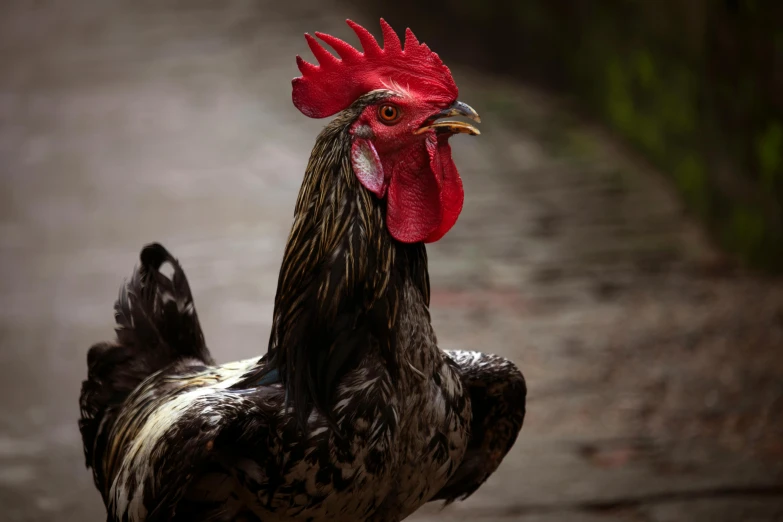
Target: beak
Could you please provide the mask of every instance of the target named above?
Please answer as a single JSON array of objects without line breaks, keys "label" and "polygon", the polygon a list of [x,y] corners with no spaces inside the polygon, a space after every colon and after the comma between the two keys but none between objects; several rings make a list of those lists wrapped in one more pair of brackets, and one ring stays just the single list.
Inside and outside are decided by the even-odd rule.
[{"label": "beak", "polygon": [[473,135],[480,135],[480,131],[475,127],[469,123],[458,121],[438,121],[440,118],[458,116],[462,116],[480,123],[480,118],[477,112],[471,106],[459,101],[457,101],[449,107],[438,112],[425,120],[421,127],[414,131],[414,134],[421,134],[430,130],[433,130],[438,133],[447,133],[452,134],[463,133]]}]

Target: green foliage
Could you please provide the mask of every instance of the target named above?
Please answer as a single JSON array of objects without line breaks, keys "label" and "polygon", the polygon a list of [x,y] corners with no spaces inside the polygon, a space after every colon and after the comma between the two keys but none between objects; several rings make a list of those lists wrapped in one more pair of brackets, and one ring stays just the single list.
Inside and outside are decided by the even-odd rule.
[{"label": "green foliage", "polygon": [[652,53],[643,49],[632,53],[625,57],[614,56],[607,59],[605,78],[605,105],[608,117],[614,128],[652,157],[657,163],[667,163],[667,155],[673,150],[677,150],[683,141],[695,142],[693,134],[697,126],[696,103],[692,75],[688,69],[671,65],[666,68],[656,66]]},{"label": "green foliage", "polygon": [[645,89],[654,89],[658,86],[656,71],[651,55],[647,50],[642,49],[635,53],[633,62],[637,78],[641,87]]},{"label": "green foliage", "polygon": [[724,245],[737,252],[744,258],[752,262],[763,262],[763,246],[765,242],[765,218],[760,209],[741,204],[735,206],[724,230]]},{"label": "green foliage", "polygon": [[687,153],[684,157],[677,165],[674,170],[675,183],[685,199],[686,203],[692,207],[701,217],[707,217],[710,209],[707,188],[708,190],[708,182],[703,162],[696,154],[691,153]]},{"label": "green foliage", "polygon": [[[768,123],[753,141],[734,127],[716,131],[712,127],[731,116],[737,121],[752,122],[753,115],[765,112],[764,101],[759,99],[758,79],[751,69],[721,84],[703,73],[703,65],[690,63],[685,57],[674,54],[649,35],[641,34],[629,41],[626,35],[616,32],[601,34],[598,44],[586,46],[593,55],[581,58],[581,62],[599,66],[598,87],[586,92],[586,99],[600,107],[599,112],[617,133],[633,144],[665,172],[669,173],[688,207],[714,230],[722,244],[745,260],[758,266],[783,267],[782,248],[776,247],[783,224],[780,213],[774,213],[775,205],[749,205],[748,196],[727,192],[725,186],[710,176],[710,161],[731,161],[734,167],[720,166],[721,171],[744,178],[739,185],[752,187],[753,179],[759,179],[760,196],[751,196],[749,200],[771,199],[780,205],[779,197],[783,197],[783,126],[778,119]],[[751,148],[756,161],[750,164],[744,159]],[[577,67],[574,73],[584,78],[585,70]],[[748,13],[753,13],[754,5],[747,4]]]},{"label": "green foliage", "polygon": [[782,177],[781,166],[783,166],[783,126],[778,122],[771,122],[764,133],[759,136],[756,146],[759,170],[762,184],[767,189],[772,190]]}]

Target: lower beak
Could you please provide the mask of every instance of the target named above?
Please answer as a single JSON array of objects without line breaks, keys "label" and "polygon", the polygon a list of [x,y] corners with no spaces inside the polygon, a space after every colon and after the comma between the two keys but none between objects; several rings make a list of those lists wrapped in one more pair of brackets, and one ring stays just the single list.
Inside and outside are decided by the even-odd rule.
[{"label": "lower beak", "polygon": [[471,106],[459,101],[457,101],[449,107],[440,111],[427,119],[421,127],[414,131],[414,134],[420,134],[432,130],[438,133],[447,133],[452,134],[463,133],[473,135],[479,135],[480,131],[472,125],[466,122],[450,120],[438,121],[440,118],[458,116],[462,116],[480,123],[480,118],[477,112]]}]

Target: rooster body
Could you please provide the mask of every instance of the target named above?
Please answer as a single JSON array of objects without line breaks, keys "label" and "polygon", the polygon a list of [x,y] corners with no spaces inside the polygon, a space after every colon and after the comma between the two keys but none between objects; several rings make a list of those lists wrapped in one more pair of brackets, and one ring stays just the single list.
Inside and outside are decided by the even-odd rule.
[{"label": "rooster body", "polygon": [[[141,253],[141,264],[121,289],[115,308],[117,341],[95,345],[88,354],[89,375],[82,388],[80,425],[87,463],[106,504],[109,521],[399,521],[430,500],[451,501],[468,496],[486,480],[512,446],[523,422],[526,389],[523,377],[509,360],[476,352],[446,352],[439,350],[429,317],[429,281],[424,239],[435,240],[453,224],[454,190],[444,202],[443,221],[406,221],[409,205],[396,211],[391,198],[408,198],[407,188],[395,188],[397,161],[386,161],[397,152],[368,142],[385,129],[365,122],[367,117],[386,117],[375,108],[400,95],[399,91],[375,88],[353,100],[322,132],[311,155],[280,272],[269,350],[265,357],[216,366],[206,346],[187,280],[178,262],[159,244],[148,245]],[[426,136],[426,154],[408,157],[441,167],[451,156],[445,140],[460,127],[451,125],[444,138],[434,131]],[[306,114],[323,107],[311,90],[297,98],[295,82],[295,101]],[[457,173],[446,164],[441,184]],[[449,101],[446,113],[467,110]],[[165,263],[174,269],[170,278],[160,271]],[[429,119],[419,122],[425,131],[436,125]],[[379,196],[389,191],[389,203]]]}]

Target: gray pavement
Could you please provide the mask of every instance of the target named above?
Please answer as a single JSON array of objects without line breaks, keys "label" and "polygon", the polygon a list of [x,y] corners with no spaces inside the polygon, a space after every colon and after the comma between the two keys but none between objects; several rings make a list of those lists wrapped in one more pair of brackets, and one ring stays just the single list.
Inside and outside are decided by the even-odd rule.
[{"label": "gray pavement", "polygon": [[[469,501],[415,515],[416,520],[629,521],[783,521],[783,349],[783,283],[733,271],[683,212],[663,179],[600,132],[573,119],[561,104],[527,88],[454,66],[462,97],[483,115],[481,138],[456,137],[452,142],[465,185],[466,205],[459,223],[444,240],[430,248],[433,321],[443,348],[492,351],[515,359],[529,379],[529,414],[519,442],[495,476]],[[347,16],[375,25],[335,3],[280,4],[270,1],[186,2],[13,1],[0,7],[0,267],[0,505],[3,521],[68,521],[104,520],[102,504],[83,462],[77,424],[77,399],[89,344],[112,336],[112,305],[120,281],[131,271],[141,244],[160,240],[180,259],[189,276],[211,351],[221,363],[265,352],[277,274],[301,176],[321,122],[303,117],[290,103],[290,79],[297,74],[293,56],[306,53],[303,31],[323,30],[353,40],[341,21]]]}]

